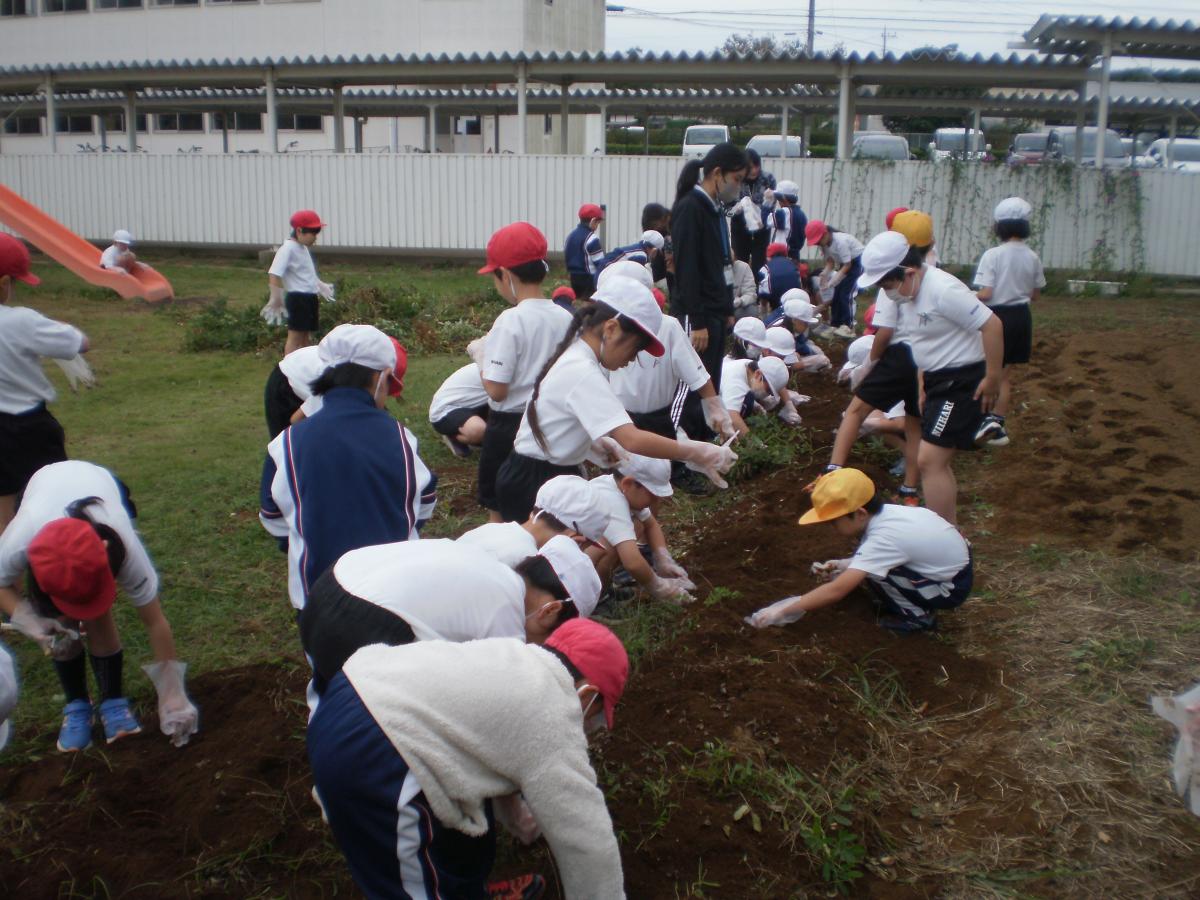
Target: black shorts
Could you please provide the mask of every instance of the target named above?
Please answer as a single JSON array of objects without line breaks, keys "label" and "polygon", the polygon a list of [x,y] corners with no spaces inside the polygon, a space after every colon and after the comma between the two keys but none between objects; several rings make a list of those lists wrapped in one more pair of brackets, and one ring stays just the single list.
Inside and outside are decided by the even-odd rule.
[{"label": "black shorts", "polygon": [[974,438],[983,418],[983,412],[979,402],[973,396],[986,372],[986,363],[981,362],[963,366],[924,373],[925,404],[922,419],[922,439],[931,444],[942,447],[963,450],[976,450]]},{"label": "black shorts", "polygon": [[285,295],[285,305],[288,317],[288,330],[300,332],[316,332],[319,327],[319,299],[317,294],[313,293],[289,292]]},{"label": "black shorts", "polygon": [[30,478],[43,466],[67,460],[64,429],[42,403],[33,410],[19,414],[0,413],[0,496],[16,495],[22,493]]},{"label": "black shorts", "polygon": [[350,593],[341,586],[330,567],[315,582],[299,615],[299,627],[302,645],[312,663],[314,671],[314,686],[319,694],[355,652],[366,646],[379,643],[396,646],[414,642],[416,638],[411,626],[401,617],[386,609]]},{"label": "black shorts", "polygon": [[270,437],[273,439],[290,425],[292,417],[301,406],[303,401],[293,391],[288,380],[277,364],[268,377],[264,391],[264,404],[266,420]]},{"label": "black shorts", "polygon": [[885,412],[889,411],[896,403],[903,402],[906,415],[920,416],[917,368],[913,360],[909,346],[902,343],[891,343],[855,392],[855,396],[873,408]]},{"label": "black shorts", "polygon": [[577,302],[589,299],[595,290],[595,278],[589,274],[570,273],[570,286],[575,293]]},{"label": "black shorts", "polygon": [[672,416],[673,405],[670,405],[661,409],[643,413],[628,413],[634,425],[639,429],[653,433],[673,440],[677,438],[676,424]]},{"label": "black shorts", "polygon": [[437,421],[430,424],[435,431],[450,438],[456,438],[460,430],[470,418],[477,416],[485,420],[489,419],[490,408],[486,404],[481,406],[472,408],[457,408],[453,409]]},{"label": "black shorts", "polygon": [[504,521],[522,523],[527,520],[535,504],[537,492],[543,484],[552,478],[561,475],[580,475],[580,466],[562,466],[543,460],[532,458],[513,452],[506,459],[498,472],[496,482],[497,508]]},{"label": "black shorts", "polygon": [[1030,303],[1023,303],[990,308],[1002,323],[1004,345],[1003,366],[1027,364],[1031,357],[1033,324]]},{"label": "black shorts", "polygon": [[519,412],[499,412],[492,409],[489,413],[487,426],[480,450],[478,473],[477,495],[480,505],[489,510],[499,511],[496,489],[497,473],[511,452],[523,413]]}]

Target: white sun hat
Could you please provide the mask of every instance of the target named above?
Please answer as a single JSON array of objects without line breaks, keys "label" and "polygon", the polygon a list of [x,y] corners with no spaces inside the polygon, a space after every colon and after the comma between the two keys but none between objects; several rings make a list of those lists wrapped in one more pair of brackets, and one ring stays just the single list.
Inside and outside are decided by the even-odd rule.
[{"label": "white sun hat", "polygon": [[616,277],[599,286],[590,299],[596,302],[602,302],[636,325],[649,338],[645,351],[653,357],[662,357],[666,349],[656,335],[662,324],[663,314],[649,288],[632,278]]},{"label": "white sun hat", "polygon": [[662,250],[665,245],[665,240],[660,232],[653,230],[646,230],[641,237],[641,244],[648,245],[658,250]]},{"label": "white sun hat", "polygon": [[319,358],[326,368],[353,362],[374,371],[394,371],[397,358],[395,346],[390,338],[375,326],[346,323],[333,328],[318,344]]},{"label": "white sun hat", "polygon": [[572,539],[564,535],[555,535],[538,551],[549,563],[582,617],[589,617],[597,605],[601,588],[601,583],[594,564]]},{"label": "white sun hat", "polygon": [[620,474],[631,477],[657,497],[666,498],[674,494],[670,483],[671,465],[668,460],[649,457],[638,454],[629,454],[629,458],[618,463],[617,469]]},{"label": "white sun hat", "polygon": [[861,262],[863,273],[858,280],[859,289],[872,286],[889,272],[898,267],[909,252],[909,243],[904,235],[894,231],[885,231],[873,237],[868,243],[861,256]]},{"label": "white sun hat", "polygon": [[789,381],[789,373],[786,365],[781,359],[774,357],[767,357],[758,361],[758,369],[763,376],[774,397],[778,397]]},{"label": "white sun hat", "polygon": [[534,506],[552,516],[564,525],[591,541],[596,542],[600,541],[609,523],[609,516],[597,502],[593,488],[588,480],[574,475],[560,475],[549,480],[540,487],[536,495]]},{"label": "white sun hat", "polygon": [[1019,197],[1010,197],[1003,200],[994,208],[994,220],[998,222],[1008,220],[1028,220],[1033,212],[1032,206],[1026,201]]},{"label": "white sun hat", "polygon": [[653,286],[652,276],[645,265],[629,260],[622,260],[606,267],[600,272],[597,281],[597,287],[603,287],[614,278],[630,278],[645,286],[649,291]]},{"label": "white sun hat", "polygon": [[778,326],[767,328],[763,346],[784,361],[789,366],[798,360],[795,343],[795,336],[785,328]]}]

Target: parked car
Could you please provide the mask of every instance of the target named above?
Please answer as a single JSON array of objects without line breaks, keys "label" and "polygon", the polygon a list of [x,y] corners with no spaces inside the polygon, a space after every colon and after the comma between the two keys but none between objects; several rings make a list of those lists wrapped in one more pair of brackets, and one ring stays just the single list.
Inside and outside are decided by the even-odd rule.
[{"label": "parked car", "polygon": [[[1176,138],[1171,154],[1171,170],[1192,173],[1200,173],[1200,139],[1194,138]],[[1155,165],[1163,168],[1167,168],[1168,139],[1157,139],[1148,147],[1147,156],[1154,160]]]},{"label": "parked car", "polygon": [[1151,168],[1157,165],[1154,159],[1146,154],[1146,146],[1139,140],[1133,137],[1121,137],[1122,150],[1128,161],[1128,165],[1134,168]]},{"label": "parked car", "polygon": [[[1049,132],[1046,159],[1060,162],[1071,163],[1075,162],[1076,146],[1076,127],[1071,127],[1051,128]],[[1108,129],[1101,144],[1105,167],[1116,168],[1129,166],[1130,162],[1123,149],[1120,137],[1115,131]],[[1082,158],[1082,166],[1095,166],[1097,158],[1098,131],[1096,127],[1088,126],[1083,129]]]},{"label": "parked car", "polygon": [[852,158],[861,159],[908,160],[912,158],[906,139],[898,135],[879,133],[861,133],[855,137],[852,146]]},{"label": "parked car", "polygon": [[934,138],[928,146],[928,156],[930,160],[939,161],[951,158],[972,161],[990,161],[992,158],[990,153],[991,145],[984,143],[984,133],[974,129],[952,128],[941,128],[934,131]]},{"label": "parked car", "polygon": [[[781,135],[754,135],[746,145],[746,150],[755,150],[764,159],[781,157]],[[796,136],[788,136],[786,144],[786,158],[803,158],[808,155],[804,150],[801,138]]]},{"label": "parked car", "polygon": [[714,145],[730,141],[730,132],[728,126],[707,124],[690,126],[685,130],[682,148],[682,156],[687,159],[702,159]]},{"label": "parked car", "polygon": [[1024,165],[1039,164],[1045,159],[1049,134],[1044,132],[1036,133],[1023,133],[1015,135],[1010,145],[1006,162],[1010,165]]}]

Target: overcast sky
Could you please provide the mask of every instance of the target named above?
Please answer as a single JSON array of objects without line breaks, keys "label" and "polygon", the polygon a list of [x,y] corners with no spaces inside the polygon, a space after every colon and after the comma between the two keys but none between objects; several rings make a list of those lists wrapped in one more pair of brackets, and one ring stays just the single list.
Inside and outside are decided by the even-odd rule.
[{"label": "overcast sky", "polygon": [[[984,4],[967,0],[924,0],[905,5],[885,0],[816,0],[815,50],[828,51],[840,42],[852,53],[882,52],[885,42],[888,50],[898,53],[927,45],[957,44],[961,52],[1010,53],[1007,42],[1018,40],[1042,13],[1087,16],[1191,19],[1200,23],[1200,4],[1193,0],[1168,0],[1142,7],[1138,4],[1082,0],[1048,3],[1031,0],[1002,0]],[[610,52],[638,47],[648,51],[709,51],[719,46],[733,33],[775,36],[776,40],[806,39],[808,0],[792,3],[770,0],[637,0],[631,4],[608,3],[626,7],[624,12],[608,12],[606,22],[607,48]],[[1181,67],[1189,64],[1158,60],[1155,67]]]}]

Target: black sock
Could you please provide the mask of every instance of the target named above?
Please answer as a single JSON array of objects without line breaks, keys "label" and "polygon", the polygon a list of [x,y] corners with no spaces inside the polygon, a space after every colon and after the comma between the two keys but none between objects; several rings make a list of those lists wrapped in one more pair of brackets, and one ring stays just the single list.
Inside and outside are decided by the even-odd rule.
[{"label": "black sock", "polygon": [[84,655],[81,651],[75,658],[67,660],[54,660],[54,665],[64,692],[67,703],[79,700],[89,700],[88,693]]},{"label": "black sock", "polygon": [[101,657],[89,654],[93,671],[96,677],[101,701],[123,697],[122,675],[123,667],[123,650],[118,650],[113,654]]}]

